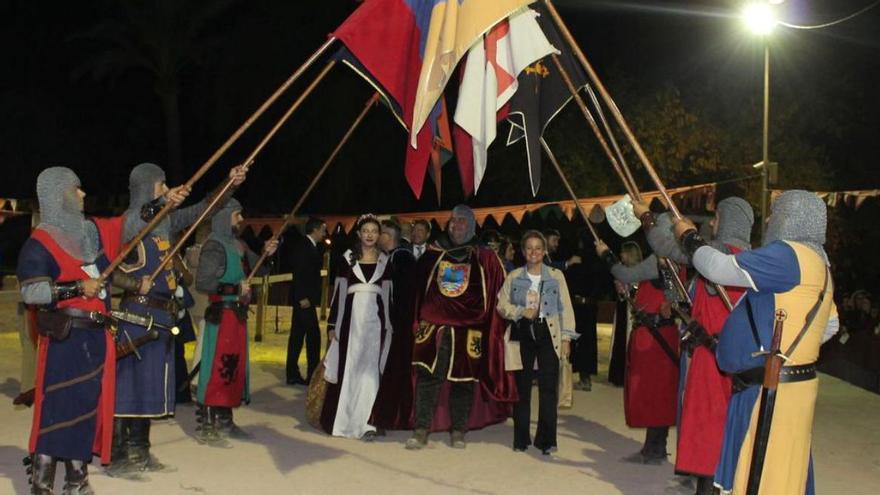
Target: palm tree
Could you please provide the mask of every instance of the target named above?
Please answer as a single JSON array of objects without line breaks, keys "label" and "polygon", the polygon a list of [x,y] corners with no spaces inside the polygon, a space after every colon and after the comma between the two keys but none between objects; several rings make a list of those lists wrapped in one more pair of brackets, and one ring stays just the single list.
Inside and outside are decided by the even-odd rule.
[{"label": "palm tree", "polygon": [[141,71],[153,80],[153,91],[161,106],[167,149],[167,169],[170,179],[176,182],[182,179],[182,152],[179,98],[182,78],[189,72],[205,63],[218,45],[218,40],[208,32],[223,16],[231,13],[240,0],[187,1],[175,0],[131,0],[123,2],[106,1],[108,15],[88,28],[74,35],[70,40],[76,42],[92,42],[97,48],[75,68],[72,75],[75,79],[90,76],[95,80],[114,79],[129,71]]}]

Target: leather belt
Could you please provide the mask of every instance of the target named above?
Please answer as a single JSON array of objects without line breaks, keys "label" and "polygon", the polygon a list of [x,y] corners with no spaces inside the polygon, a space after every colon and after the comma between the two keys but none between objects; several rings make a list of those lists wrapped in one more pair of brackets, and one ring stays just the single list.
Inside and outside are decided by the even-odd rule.
[{"label": "leather belt", "polygon": [[143,295],[127,294],[123,296],[121,303],[137,304],[164,311],[175,317],[180,309],[176,301],[168,299],[165,299]]},{"label": "leather belt", "polygon": [[240,292],[240,284],[235,284],[219,283],[217,289],[216,294],[221,296],[225,295],[229,295],[238,296]]},{"label": "leather belt", "polygon": [[70,318],[73,327],[83,329],[102,329],[106,327],[106,322],[102,319],[99,321],[95,316],[100,313],[82,310],[75,308],[63,308],[56,311],[67,316]]},{"label": "leather belt", "polygon": [[[815,379],[817,375],[817,367],[815,362],[810,364],[790,366],[785,366],[781,368],[779,379],[779,383],[791,383]],[[737,393],[742,391],[751,386],[763,384],[764,375],[764,367],[755,367],[732,375],[733,381],[733,393]]]},{"label": "leather belt", "polygon": [[229,301],[222,300],[218,301],[212,301],[208,304],[211,306],[220,306],[226,309],[242,310],[242,308],[247,309],[249,305],[238,301]]}]

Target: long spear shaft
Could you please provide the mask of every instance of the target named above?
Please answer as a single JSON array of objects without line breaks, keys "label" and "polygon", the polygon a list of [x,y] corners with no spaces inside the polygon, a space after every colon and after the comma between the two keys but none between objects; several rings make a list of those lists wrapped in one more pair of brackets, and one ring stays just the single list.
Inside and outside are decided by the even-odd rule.
[{"label": "long spear shaft", "polygon": [[587,59],[553,4],[552,0],[543,0],[551,16],[587,73],[595,88],[597,89],[637,155],[673,214],[677,219],[683,217],[675,205],[647,155],[643,149],[608,91]]},{"label": "long spear shaft", "polygon": [[557,55],[552,53],[551,57],[562,78],[585,118],[613,166],[630,196],[636,199],[640,199],[640,195],[638,189],[633,182],[631,183],[622,169],[621,164],[614,155],[607,141],[599,128],[597,123],[577,89],[572,80],[568,72],[561,63]]},{"label": "long spear shaft", "polygon": [[[196,172],[185,184],[190,187],[203,176],[238,139],[310,66],[335,42],[336,38],[331,37],[322,45],[276,90],[215,152]],[[98,279],[102,284],[146,235],[153,230],[172,209],[172,205],[168,202],[145,227],[132,239],[127,243],[116,257],[102,272]]]},{"label": "long spear shaft", "polygon": [[546,141],[542,136],[540,142],[544,150],[557,172],[565,187],[589,229],[595,241],[601,240],[595,228],[590,221],[589,217],[577,197],[564,172]]},{"label": "long spear shaft", "polygon": [[[150,274],[149,279],[151,283],[155,280],[191,236],[202,222],[214,211],[220,201],[232,188],[234,184],[233,179],[229,178],[225,183],[221,190],[214,196],[209,204],[180,237],[155,270]],[[336,61],[330,60],[315,79],[296,100],[248,156],[243,163],[246,170],[253,164],[256,157],[265,147],[303,102],[314,90],[334,65]]]},{"label": "long spear shaft", "polygon": [[[552,0],[543,0],[551,16],[587,73],[593,84],[600,94],[616,120],[660,193],[666,202],[669,209],[677,219],[683,218],[649,159],[608,91],[589,62],[553,4]],[[723,285],[714,285],[726,308],[732,310],[732,303]]]},{"label": "long spear shaft", "polygon": [[[367,101],[363,109],[321,167],[307,188],[299,198],[293,208],[287,215],[281,225],[268,241],[276,241],[283,233],[289,225],[304,202],[336,157],[342,148],[347,142],[370,110],[379,100],[379,93],[377,92]],[[267,257],[267,252],[263,251],[248,275],[246,281],[249,284]]]},{"label": "long spear shaft", "polygon": [[592,88],[588,85],[586,85],[586,89],[590,96],[592,102],[607,134],[614,149],[617,157],[633,189],[638,193],[638,187],[633,176],[631,171],[611,128],[605,116],[601,106]]},{"label": "long spear shaft", "polygon": [[[543,137],[540,140],[542,147],[553,165],[569,194],[575,203],[579,212],[596,242],[601,240],[595,228],[590,221],[588,216],[573,190],[563,170],[557,160],[555,156]],[[617,293],[630,304],[632,308],[638,308],[628,290],[624,290]]]}]

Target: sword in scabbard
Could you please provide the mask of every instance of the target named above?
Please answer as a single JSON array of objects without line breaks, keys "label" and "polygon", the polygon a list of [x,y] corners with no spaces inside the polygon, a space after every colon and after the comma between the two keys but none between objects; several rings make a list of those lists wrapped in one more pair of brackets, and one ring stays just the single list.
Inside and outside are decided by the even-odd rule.
[{"label": "sword in scabbard", "polygon": [[134,339],[129,336],[128,333],[123,331],[124,340],[122,340],[116,344],[116,359],[120,360],[132,354],[136,356],[138,360],[142,359],[140,354],[137,349],[142,346],[148,343],[159,339],[159,331],[155,329],[150,329],[143,335]]},{"label": "sword in scabbard", "polygon": [[148,332],[154,328],[168,332],[173,336],[177,336],[180,332],[179,328],[176,325],[172,326],[157,323],[152,315],[142,315],[127,311],[111,310],[109,315],[104,315],[99,313],[93,314],[91,318],[96,321],[101,321],[101,318],[112,323],[124,322],[134,324],[145,328]]},{"label": "sword in scabbard", "polygon": [[771,350],[766,356],[764,367],[764,376],[760,400],[759,410],[746,492],[747,495],[757,495],[759,490],[774,412],[776,393],[779,382],[780,375],[786,356],[780,352],[780,347],[783,327],[787,314],[782,308],[775,312],[774,328],[771,343]]},{"label": "sword in scabbard", "polygon": [[109,315],[96,312],[90,313],[90,319],[98,322],[107,323],[112,323],[116,325],[120,322],[125,322],[134,324],[146,328],[146,333],[139,337],[132,339],[127,332],[122,332],[123,337],[116,345],[116,358],[119,360],[129,355],[134,354],[140,361],[141,357],[137,349],[148,343],[159,339],[161,332],[166,332],[172,336],[176,336],[181,332],[177,326],[169,326],[155,322],[153,316],[149,315],[141,315],[125,311],[112,310]]}]

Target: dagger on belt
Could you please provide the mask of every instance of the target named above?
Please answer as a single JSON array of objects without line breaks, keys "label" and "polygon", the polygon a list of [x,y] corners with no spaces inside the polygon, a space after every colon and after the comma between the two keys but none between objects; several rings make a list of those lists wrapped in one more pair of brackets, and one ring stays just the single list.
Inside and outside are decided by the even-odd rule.
[{"label": "dagger on belt", "polygon": [[145,328],[146,332],[143,336],[133,339],[125,332],[123,332],[125,340],[117,343],[117,360],[134,353],[139,360],[142,358],[136,349],[148,343],[159,339],[160,331],[168,332],[171,336],[176,336],[181,332],[176,325],[172,326],[157,323],[152,315],[141,315],[127,311],[111,310],[108,316],[98,312],[93,312],[89,315],[91,320],[101,323],[115,323],[124,322],[134,324]]}]

